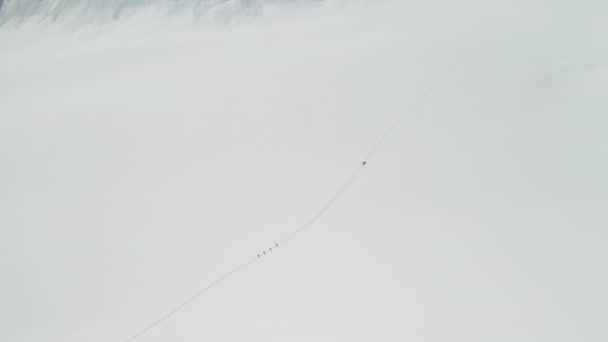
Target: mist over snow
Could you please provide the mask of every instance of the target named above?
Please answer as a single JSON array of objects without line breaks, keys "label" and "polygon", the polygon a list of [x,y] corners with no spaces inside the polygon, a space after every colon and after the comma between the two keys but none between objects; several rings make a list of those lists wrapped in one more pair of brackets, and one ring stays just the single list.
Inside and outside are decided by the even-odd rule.
[{"label": "mist over snow", "polygon": [[136,341],[551,341],[607,341],[608,303],[608,2],[589,0],[478,1],[466,0],[188,0],[172,1],[150,0],[0,0],[0,342],[125,341],[228,271],[278,242],[315,216],[358,167],[379,138],[426,93],[456,59],[452,69],[415,110],[393,130],[342,197],[310,228],[202,295],[173,316],[139,337]]}]

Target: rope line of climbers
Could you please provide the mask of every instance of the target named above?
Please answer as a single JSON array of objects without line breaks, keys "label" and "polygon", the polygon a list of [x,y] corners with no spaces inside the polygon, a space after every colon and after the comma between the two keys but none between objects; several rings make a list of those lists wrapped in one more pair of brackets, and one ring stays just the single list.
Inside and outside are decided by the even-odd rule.
[{"label": "rope line of climbers", "polygon": [[[444,70],[436,80],[410,108],[406,111],[387,129],[376,143],[372,147],[363,160],[345,182],[334,194],[330,199],[314,216],[283,239],[275,243],[273,247],[277,248],[283,245],[302,232],[311,226],[322,217],[356,180],[367,163],[393,131],[407,116],[416,110],[435,89],[447,76],[460,61],[467,51],[474,37],[481,26],[482,20],[470,34],[466,42],[460,52]],[[124,342],[131,342],[172,316],[181,309],[210,289],[251,264],[260,259],[268,253],[265,249],[262,253],[236,267],[215,280],[156,321],[149,325]],[[273,250],[271,246],[268,251],[269,253]]]}]

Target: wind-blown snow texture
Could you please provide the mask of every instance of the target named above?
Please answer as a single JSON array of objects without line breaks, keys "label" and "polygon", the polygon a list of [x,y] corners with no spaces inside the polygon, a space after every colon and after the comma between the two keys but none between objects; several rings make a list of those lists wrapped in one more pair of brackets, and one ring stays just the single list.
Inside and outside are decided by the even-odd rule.
[{"label": "wind-blown snow texture", "polygon": [[255,10],[262,0],[9,0],[3,5],[0,1],[0,25],[10,22],[20,23],[27,20],[41,20],[45,21],[72,20],[102,22],[119,19],[123,16],[128,16],[143,11],[154,11],[166,15],[182,13],[187,13],[196,18],[211,11],[213,15],[218,15],[218,11],[244,12]]},{"label": "wind-blown snow texture", "polygon": [[461,50],[473,29],[483,21],[466,54],[426,101],[391,134],[343,197],[313,227],[216,287],[137,340],[144,342],[179,341],[548,341],[607,341],[608,275],[608,96],[608,14],[606,1],[517,0],[482,2],[461,0],[259,1],[244,10],[237,2],[220,3],[197,18],[192,3],[156,3],[139,8],[125,7],[115,20],[111,1],[98,17],[84,7],[70,7],[53,21],[52,5],[34,15],[17,15],[15,0],[3,4],[1,17],[16,13],[0,27],[0,342],[91,342],[124,341],[223,274],[276,242],[310,219],[339,188],[386,129],[428,89]]}]

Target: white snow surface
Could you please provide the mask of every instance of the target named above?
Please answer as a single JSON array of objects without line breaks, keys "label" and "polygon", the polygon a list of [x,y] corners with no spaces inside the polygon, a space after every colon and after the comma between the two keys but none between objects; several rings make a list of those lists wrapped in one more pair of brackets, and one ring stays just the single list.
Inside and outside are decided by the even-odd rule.
[{"label": "white snow surface", "polygon": [[[0,33],[0,342],[124,341],[229,270],[277,242],[315,215],[349,176],[376,141],[434,83],[459,54],[476,27],[481,24],[460,61],[424,102],[393,131],[342,198],[313,226],[294,239],[220,284],[141,337],[136,341],[608,341],[608,63],[608,3],[601,1],[336,0],[311,1],[229,2],[199,21],[189,8],[169,13],[163,5],[128,11],[117,18],[91,20],[96,16],[76,11],[53,20],[38,15],[3,21]],[[4,0],[3,15],[12,1]]]}]

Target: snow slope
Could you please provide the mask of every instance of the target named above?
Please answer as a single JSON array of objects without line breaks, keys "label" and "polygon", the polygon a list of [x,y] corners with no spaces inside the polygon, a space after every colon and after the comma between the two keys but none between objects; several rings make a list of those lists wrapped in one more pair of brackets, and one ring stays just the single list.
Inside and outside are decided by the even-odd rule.
[{"label": "snow slope", "polygon": [[[377,139],[426,92],[458,54],[481,21],[469,48],[446,79],[391,134],[350,189],[320,221],[284,247],[239,272],[137,340],[152,341],[605,341],[608,300],[608,180],[608,86],[607,3],[596,1],[335,0],[251,2],[254,13],[229,1],[230,11],[209,12],[199,20],[188,7],[169,13],[166,5],[125,12],[117,18],[75,11],[54,21],[37,14],[3,22],[0,35],[0,341],[124,341],[230,269],[278,241],[315,215],[358,165]],[[2,5],[1,17],[7,13],[10,0]]]},{"label": "snow slope", "polygon": [[[261,2],[266,2],[274,0],[9,0],[4,3],[0,2],[0,25],[8,24],[18,26],[27,21],[62,22],[82,23],[86,22],[105,23],[129,18],[134,14],[145,12],[151,12],[161,16],[169,16],[179,14],[188,17],[198,19],[202,17],[212,17],[216,20],[229,13],[233,15],[237,13],[249,12],[258,10]],[[283,2],[293,2],[299,0],[277,0]]]}]

